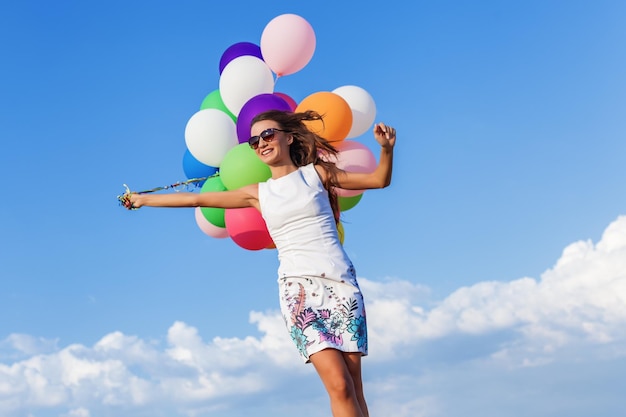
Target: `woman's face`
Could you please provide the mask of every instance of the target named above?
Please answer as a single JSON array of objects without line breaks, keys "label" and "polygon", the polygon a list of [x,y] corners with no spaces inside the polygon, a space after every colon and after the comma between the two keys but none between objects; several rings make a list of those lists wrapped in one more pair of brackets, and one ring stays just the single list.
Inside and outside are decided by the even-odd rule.
[{"label": "woman's face", "polygon": [[282,163],[290,159],[289,150],[289,146],[292,140],[291,136],[288,132],[282,131],[278,123],[271,120],[263,120],[254,124],[251,129],[252,139],[252,146],[259,158],[268,165],[276,165]]}]

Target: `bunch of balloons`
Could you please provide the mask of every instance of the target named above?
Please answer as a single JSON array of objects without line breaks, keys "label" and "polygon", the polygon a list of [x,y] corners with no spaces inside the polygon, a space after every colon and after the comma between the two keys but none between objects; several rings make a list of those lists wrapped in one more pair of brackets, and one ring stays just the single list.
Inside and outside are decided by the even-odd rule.
[{"label": "bunch of balloons", "polygon": [[[274,91],[275,79],[295,73],[307,65],[313,56],[317,40],[312,27],[304,18],[294,14],[283,14],[272,19],[263,30],[259,45],[249,42],[234,43],[224,51],[219,62],[219,87],[206,96],[197,112],[188,120],[185,130],[186,151],[183,160],[183,168],[187,178],[206,178],[199,192],[234,190],[246,185],[265,181],[271,177],[270,170],[247,144],[250,134],[250,122],[258,114],[268,110],[300,111],[313,110],[324,116],[324,123],[313,122],[307,127],[333,143],[339,152],[336,161],[338,167],[349,171],[370,172],[376,167],[376,158],[366,146],[352,139],[365,133],[373,124],[376,112],[375,104],[370,94],[360,87],[351,85],[342,86],[331,91],[320,91],[309,95],[298,103],[286,93]],[[217,238],[229,237],[242,248],[252,250],[275,248],[263,219],[255,208],[230,209],[210,208],[196,208],[195,219],[200,229],[209,236]],[[340,208],[343,212],[355,206],[361,199],[364,190],[338,190]],[[339,224],[340,235],[343,239],[343,227]]]}]

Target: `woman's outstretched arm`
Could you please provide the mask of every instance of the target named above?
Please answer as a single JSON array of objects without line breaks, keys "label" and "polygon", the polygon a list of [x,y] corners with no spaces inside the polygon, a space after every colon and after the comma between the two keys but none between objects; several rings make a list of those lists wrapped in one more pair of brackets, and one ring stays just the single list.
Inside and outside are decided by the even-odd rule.
[{"label": "woman's outstretched arm", "polygon": [[157,207],[202,207],[231,208],[258,207],[258,184],[246,186],[236,190],[223,191],[217,192],[192,193],[188,192],[178,192],[166,194],[139,194],[131,193],[128,199],[130,206],[126,208],[139,208],[144,206]]}]

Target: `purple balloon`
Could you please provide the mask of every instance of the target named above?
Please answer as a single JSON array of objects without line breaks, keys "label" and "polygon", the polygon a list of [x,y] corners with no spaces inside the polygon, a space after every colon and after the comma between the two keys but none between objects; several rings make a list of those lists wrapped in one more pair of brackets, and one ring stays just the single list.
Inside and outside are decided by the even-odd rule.
[{"label": "purple balloon", "polygon": [[219,72],[221,76],[221,74],[228,63],[229,63],[236,58],[242,56],[249,55],[257,57],[263,59],[261,51],[260,46],[253,43],[247,42],[241,42],[232,45],[225,50],[220,60],[219,67]]},{"label": "purple balloon", "polygon": [[245,103],[239,113],[236,124],[237,134],[239,143],[243,143],[247,142],[251,135],[251,121],[259,114],[269,110],[292,111],[291,107],[288,102],[281,97],[268,93],[255,96]]}]

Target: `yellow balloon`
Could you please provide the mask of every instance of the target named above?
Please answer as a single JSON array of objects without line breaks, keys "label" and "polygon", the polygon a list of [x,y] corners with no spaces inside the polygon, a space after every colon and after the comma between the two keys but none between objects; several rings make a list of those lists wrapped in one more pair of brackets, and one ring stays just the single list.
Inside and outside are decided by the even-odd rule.
[{"label": "yellow balloon", "polygon": [[343,226],[341,222],[337,222],[337,229],[340,242],[343,246],[344,243],[345,237],[345,231]]}]

